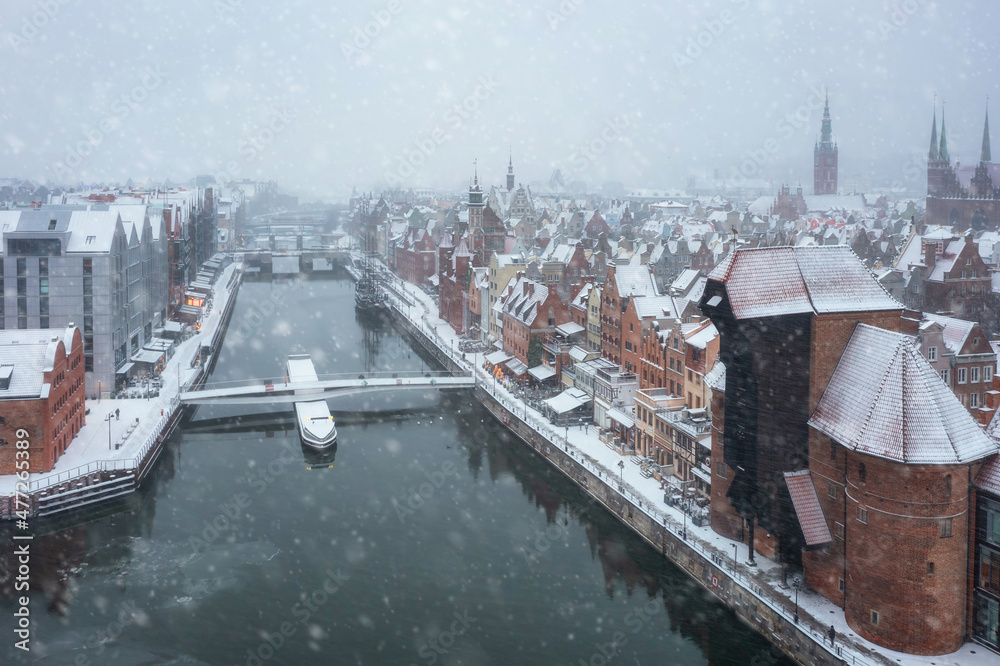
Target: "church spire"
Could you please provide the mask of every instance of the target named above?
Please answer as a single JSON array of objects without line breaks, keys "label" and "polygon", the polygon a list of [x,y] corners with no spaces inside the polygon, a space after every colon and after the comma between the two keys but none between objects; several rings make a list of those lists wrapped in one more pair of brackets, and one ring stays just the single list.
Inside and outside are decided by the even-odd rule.
[{"label": "church spire", "polygon": [[831,145],[832,131],[828,94],[827,92],[821,128],[821,145]]},{"label": "church spire", "polygon": [[506,181],[507,187],[507,191],[509,192],[513,190],[515,181],[513,168],[512,163],[512,152],[509,148],[509,161]]},{"label": "church spire", "polygon": [[938,159],[941,161],[950,163],[950,158],[948,154],[946,139],[945,125],[944,104],[942,106],[942,119],[940,143]]},{"label": "church spire", "polygon": [[936,124],[936,105],[935,105],[932,123],[932,132],[930,140],[930,147],[928,155],[928,162],[936,162],[938,159],[938,140]]},{"label": "church spire", "polygon": [[988,117],[988,108],[987,111],[984,126],[980,161],[988,163],[991,162],[991,156],[989,132]]}]

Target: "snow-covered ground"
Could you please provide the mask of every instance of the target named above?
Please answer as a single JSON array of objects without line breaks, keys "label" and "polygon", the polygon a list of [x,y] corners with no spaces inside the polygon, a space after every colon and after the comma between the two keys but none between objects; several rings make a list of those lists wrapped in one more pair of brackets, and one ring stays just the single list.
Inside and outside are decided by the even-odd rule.
[{"label": "snow-covered ground", "polygon": [[[461,365],[478,373],[482,385],[505,405],[510,411],[528,422],[555,444],[569,453],[597,476],[623,482],[626,497],[639,505],[642,510],[676,534],[681,535],[685,521],[684,512],[663,502],[664,491],[659,481],[641,476],[639,466],[606,446],[599,438],[595,427],[554,427],[542,414],[529,407],[496,382],[483,367],[482,354],[462,354],[455,351],[460,338],[449,325],[437,316],[437,303],[432,297],[416,287],[396,279],[389,290],[403,293],[414,304],[409,307],[392,296],[399,311],[437,341],[440,349]],[[849,664],[874,664],[879,660],[869,655],[880,655],[886,663],[967,666],[992,665],[996,663],[996,653],[974,643],[968,643],[952,654],[925,657],[896,652],[882,648],[854,634],[846,622],[843,610],[816,593],[800,591],[798,595],[800,626],[822,643],[831,624],[837,632],[837,644],[843,651],[841,656]],[[726,569],[731,571],[735,548],[737,557],[736,580],[745,590],[790,619],[793,614],[794,589],[780,587],[781,565],[755,553],[756,568],[747,566],[748,550],[745,544],[719,536],[708,525],[699,527],[686,519],[687,542],[709,559],[714,555],[721,558]],[[763,590],[763,595],[756,592],[750,584]]]},{"label": "snow-covered ground", "polygon": [[[167,415],[181,387],[194,378],[199,369],[190,366],[201,345],[209,342],[222,321],[222,314],[232,293],[231,289],[225,288],[238,265],[234,263],[224,269],[216,281],[211,312],[203,316],[201,331],[178,345],[160,376],[161,386],[159,396],[147,399],[86,400],[86,407],[89,411],[84,425],[59,459],[51,472],[31,475],[32,490],[75,476],[87,466],[104,461],[129,461],[142,451],[145,444],[158,433],[158,427]],[[0,478],[0,493],[14,495],[16,476],[3,474]],[[111,443],[109,447],[109,429]]]}]

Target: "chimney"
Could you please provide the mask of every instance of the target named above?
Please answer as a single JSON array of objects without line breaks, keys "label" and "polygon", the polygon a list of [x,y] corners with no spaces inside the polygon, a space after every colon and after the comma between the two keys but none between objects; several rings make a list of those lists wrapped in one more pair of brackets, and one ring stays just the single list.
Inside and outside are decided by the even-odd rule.
[{"label": "chimney", "polygon": [[522,295],[526,295],[528,294],[528,290],[529,284],[527,281],[523,281],[525,282],[522,282]]},{"label": "chimney", "polygon": [[936,243],[925,241],[924,248],[924,263],[928,270],[932,269],[934,267],[936,258],[936,251],[937,247]]}]

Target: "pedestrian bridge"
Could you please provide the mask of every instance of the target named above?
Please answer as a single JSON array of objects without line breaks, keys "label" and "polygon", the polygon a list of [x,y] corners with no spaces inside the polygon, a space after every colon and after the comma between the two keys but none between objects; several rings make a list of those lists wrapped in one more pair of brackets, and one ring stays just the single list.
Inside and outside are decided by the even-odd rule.
[{"label": "pedestrian bridge", "polygon": [[199,390],[183,392],[178,396],[181,403],[190,405],[213,404],[227,405],[264,403],[289,403],[384,391],[453,389],[473,387],[476,382],[471,373],[426,372],[422,373],[401,373],[374,372],[346,374],[321,375],[314,381],[289,381],[288,377],[257,379],[209,384]]}]

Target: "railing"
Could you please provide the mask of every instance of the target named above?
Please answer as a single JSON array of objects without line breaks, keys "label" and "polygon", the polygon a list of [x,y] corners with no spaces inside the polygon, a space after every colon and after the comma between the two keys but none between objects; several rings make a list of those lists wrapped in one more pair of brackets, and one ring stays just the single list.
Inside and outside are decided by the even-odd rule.
[{"label": "railing", "polygon": [[[499,385],[494,387],[488,374],[475,363],[470,363],[451,354],[438,333],[422,321],[415,322],[390,298],[390,306],[430,338],[438,341],[438,351],[462,367],[470,367],[475,376],[483,380],[477,385],[512,414],[516,416],[546,440],[548,444],[569,456],[596,477],[606,481],[610,487],[617,488],[621,497],[637,507],[675,538],[683,542],[698,554],[720,567],[729,569],[734,584],[778,615],[794,623],[794,614],[787,599],[780,601],[767,595],[762,587],[749,578],[733,560],[732,555],[702,543],[695,539],[685,539],[680,521],[660,510],[628,483],[622,483],[619,476],[601,466],[597,461],[573,446],[563,435],[563,428],[556,428],[547,423],[539,412],[529,407]],[[856,666],[875,666],[873,662],[863,657],[857,650],[846,644],[828,645],[825,631],[818,630],[813,624],[801,619],[795,627],[812,638],[817,645],[836,658]],[[603,443],[618,437],[609,438],[598,430],[598,437]],[[417,298],[415,316],[421,308],[422,302]],[[691,575],[700,579],[700,573],[691,571]],[[707,422],[704,426],[706,433],[711,428]]]}]

